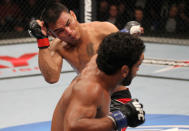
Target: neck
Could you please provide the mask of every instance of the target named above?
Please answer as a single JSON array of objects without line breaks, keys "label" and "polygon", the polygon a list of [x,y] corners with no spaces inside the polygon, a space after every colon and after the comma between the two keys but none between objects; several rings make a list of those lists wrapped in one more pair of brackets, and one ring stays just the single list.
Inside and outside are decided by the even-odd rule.
[{"label": "neck", "polygon": [[101,82],[101,83],[105,89],[106,88],[108,91],[112,92],[117,86],[120,80],[120,77],[118,73],[112,75],[108,75],[102,71],[96,66],[97,70],[96,69],[97,77],[98,81]]},{"label": "neck", "polygon": [[109,92],[111,93],[116,87],[120,81],[120,77],[121,77],[119,73],[116,73],[112,75],[108,75],[103,72],[104,71],[99,70],[96,63],[96,59],[97,55],[96,55],[92,57],[90,61],[82,71],[81,73],[86,77],[87,76],[92,77],[93,81],[94,81],[98,82],[101,86]]},{"label": "neck", "polygon": [[115,74],[111,75],[108,75],[101,71],[100,72],[100,79],[101,79],[103,84],[106,89],[107,87],[107,91],[108,89],[112,94],[113,89],[114,91],[115,89],[116,88],[118,84],[119,78],[116,74],[114,75]]}]

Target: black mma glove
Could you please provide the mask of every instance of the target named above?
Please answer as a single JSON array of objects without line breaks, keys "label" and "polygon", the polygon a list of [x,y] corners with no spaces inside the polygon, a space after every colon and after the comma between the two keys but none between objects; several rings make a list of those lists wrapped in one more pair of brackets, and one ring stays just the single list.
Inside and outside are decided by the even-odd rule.
[{"label": "black mma glove", "polygon": [[126,104],[122,106],[121,106],[120,110],[122,113],[126,115],[128,123],[128,126],[133,127],[139,126],[140,125],[144,123],[145,119],[145,113],[143,109],[143,105],[140,103],[139,103],[137,99],[132,99],[131,101]]},{"label": "black mma glove", "polygon": [[41,27],[37,22],[36,20],[31,20],[29,24],[29,30],[28,30],[30,35],[34,36],[37,40],[38,44],[38,47],[39,49],[48,48],[50,44],[48,38],[48,36],[45,36],[42,32]]},{"label": "black mma glove", "polygon": [[124,29],[120,30],[120,32],[127,32],[132,35],[134,34],[141,33],[141,29],[139,28],[141,27],[140,23],[139,23],[136,21],[131,21],[127,23]]},{"label": "black mma glove", "polygon": [[126,104],[121,105],[120,110],[115,111],[109,116],[113,121],[117,130],[121,130],[120,129],[128,126],[133,127],[135,127],[144,123],[145,119],[145,111],[144,113],[142,104],[139,103],[137,99],[132,99],[131,101]]},{"label": "black mma glove", "polygon": [[131,94],[128,88],[127,90],[123,90],[114,92],[111,96],[110,113],[111,112],[112,112],[116,110],[119,110],[121,106],[121,105],[125,104],[131,100]]}]

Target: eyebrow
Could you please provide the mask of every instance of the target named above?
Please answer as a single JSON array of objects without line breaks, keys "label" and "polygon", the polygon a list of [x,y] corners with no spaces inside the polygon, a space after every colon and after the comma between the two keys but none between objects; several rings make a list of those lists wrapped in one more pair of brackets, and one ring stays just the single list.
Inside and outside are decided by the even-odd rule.
[{"label": "eyebrow", "polygon": [[64,27],[62,28],[58,28],[52,31],[55,32],[56,32],[63,29],[63,28],[69,24],[70,20],[71,19],[68,19]]}]

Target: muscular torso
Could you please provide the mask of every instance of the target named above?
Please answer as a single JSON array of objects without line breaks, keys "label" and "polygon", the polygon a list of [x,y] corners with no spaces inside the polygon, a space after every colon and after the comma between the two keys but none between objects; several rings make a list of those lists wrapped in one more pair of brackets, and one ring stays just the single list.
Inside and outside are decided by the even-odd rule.
[{"label": "muscular torso", "polygon": [[[86,38],[87,39],[81,42],[83,43],[79,43],[79,44],[76,48],[70,49],[64,49],[61,51],[62,57],[63,55],[65,60],[66,59],[77,72],[81,72],[81,71],[86,65],[94,54],[95,54],[97,49],[100,42],[100,40],[93,40]],[[95,39],[94,37],[93,39]]]},{"label": "muscular torso", "polygon": [[96,52],[100,43],[106,35],[107,35],[113,32],[116,32],[117,30],[114,26],[110,28],[113,28],[108,30],[100,28],[101,27],[104,25],[100,25],[99,22],[94,23],[94,21],[92,24],[90,23],[81,24],[82,31],[81,32],[81,41],[72,47],[66,48],[63,45],[61,49],[60,46],[60,45],[65,42],[58,41],[57,46],[59,43],[58,49],[59,50],[57,50],[62,57],[69,62],[74,69],[79,73],[86,65],[94,54],[96,54]]}]

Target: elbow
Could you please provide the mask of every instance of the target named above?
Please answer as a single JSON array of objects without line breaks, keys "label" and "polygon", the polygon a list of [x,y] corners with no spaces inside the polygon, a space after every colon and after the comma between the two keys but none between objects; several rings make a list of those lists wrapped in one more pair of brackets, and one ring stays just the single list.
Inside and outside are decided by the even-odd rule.
[{"label": "elbow", "polygon": [[82,131],[81,125],[79,123],[75,122],[70,122],[69,127],[69,131]]},{"label": "elbow", "polygon": [[55,78],[56,77],[52,77],[50,78],[45,78],[45,81],[49,83],[49,84],[53,84],[58,82],[59,81],[59,77]]},{"label": "elbow", "polygon": [[50,69],[45,69],[45,68],[39,65],[39,68],[42,75],[44,79],[47,83],[52,84],[57,83],[59,81],[60,75],[61,72],[60,72],[56,70],[51,69],[49,68]]}]

